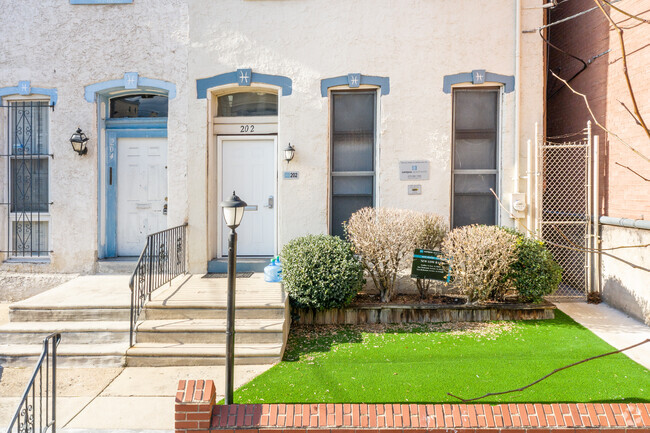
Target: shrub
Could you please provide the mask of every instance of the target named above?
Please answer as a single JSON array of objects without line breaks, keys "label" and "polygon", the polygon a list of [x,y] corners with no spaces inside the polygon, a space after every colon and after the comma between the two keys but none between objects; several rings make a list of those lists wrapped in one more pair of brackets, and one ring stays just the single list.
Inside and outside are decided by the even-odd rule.
[{"label": "shrub", "polygon": [[[440,247],[448,231],[448,227],[444,219],[438,215],[430,213],[421,213],[418,217],[418,223],[419,225],[414,248],[433,250]],[[421,299],[425,298],[430,288],[431,281],[423,279],[416,279],[416,285]]]},{"label": "shrub", "polygon": [[443,250],[446,255],[451,258],[451,273],[456,284],[460,286],[462,293],[466,295],[470,303],[492,300],[502,300],[508,287],[506,275],[510,269],[510,265],[516,260],[515,249],[516,236],[503,230],[496,226],[471,225],[453,229],[443,243]]},{"label": "shrub", "polygon": [[355,257],[350,244],[337,237],[325,235],[310,235],[294,239],[284,246],[281,253],[283,279],[284,287],[294,305],[301,308],[327,309],[338,308],[345,305],[351,301],[361,288],[363,283],[363,269],[359,260]]},{"label": "shrub", "polygon": [[522,234],[511,229],[502,229],[516,236],[516,260],[511,264],[510,269],[506,277],[517,289],[520,299],[525,302],[540,302],[544,296],[552,293],[557,289],[562,277],[562,269],[555,261],[543,242],[538,240],[526,237]]},{"label": "shrub", "polygon": [[360,255],[364,267],[368,272],[380,294],[381,302],[390,302],[394,292],[398,272],[408,266],[414,250],[419,228],[418,217],[419,213],[410,210],[383,208],[364,208],[351,215],[345,227],[346,232],[355,252]]}]

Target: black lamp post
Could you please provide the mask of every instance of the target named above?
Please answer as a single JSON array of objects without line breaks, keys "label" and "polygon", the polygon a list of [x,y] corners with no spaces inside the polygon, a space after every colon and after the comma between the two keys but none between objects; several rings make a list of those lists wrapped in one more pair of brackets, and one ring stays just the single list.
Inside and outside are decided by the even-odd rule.
[{"label": "black lamp post", "polygon": [[86,144],[89,140],[87,136],[82,131],[79,127],[74,134],[73,133],[69,141],[70,141],[74,151],[81,155],[85,155],[87,152],[87,148]]},{"label": "black lamp post", "polygon": [[227,200],[221,203],[223,214],[226,224],[231,230],[229,235],[228,252],[228,281],[227,304],[226,355],[225,398],[225,405],[233,404],[234,362],[234,344],[235,294],[236,272],[236,249],[237,235],[235,230],[241,222],[246,204],[233,191],[233,195]]}]

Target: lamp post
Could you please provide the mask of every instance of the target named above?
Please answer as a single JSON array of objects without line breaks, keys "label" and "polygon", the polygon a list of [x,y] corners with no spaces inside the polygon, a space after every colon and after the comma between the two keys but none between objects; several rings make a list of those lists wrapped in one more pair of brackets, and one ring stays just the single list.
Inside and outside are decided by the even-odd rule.
[{"label": "lamp post", "polygon": [[227,304],[226,354],[225,395],[225,405],[233,404],[234,362],[234,343],[235,295],[236,273],[236,249],[237,235],[235,230],[241,222],[246,204],[233,192],[232,196],[227,200],[221,203],[223,214],[226,224],[231,230],[229,235],[228,250],[228,281]]}]

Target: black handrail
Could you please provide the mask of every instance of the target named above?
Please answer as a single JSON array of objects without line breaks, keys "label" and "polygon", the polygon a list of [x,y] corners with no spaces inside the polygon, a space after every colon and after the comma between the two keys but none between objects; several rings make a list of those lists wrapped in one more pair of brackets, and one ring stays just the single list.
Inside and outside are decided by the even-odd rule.
[{"label": "black handrail", "polygon": [[186,243],[186,231],[187,223],[148,235],[145,247],[140,256],[130,280],[129,285],[131,292],[130,325],[130,348],[134,343],[134,337],[135,327],[139,316],[147,300],[151,300],[151,293],[180,275],[186,273],[185,247]]},{"label": "black handrail", "polygon": [[[30,380],[22,396],[21,400],[7,429],[7,433],[37,432],[45,432],[50,431],[56,433],[56,351],[61,338],[61,333],[54,333],[47,336],[43,341],[43,349]],[[45,365],[45,372],[42,371]]]}]

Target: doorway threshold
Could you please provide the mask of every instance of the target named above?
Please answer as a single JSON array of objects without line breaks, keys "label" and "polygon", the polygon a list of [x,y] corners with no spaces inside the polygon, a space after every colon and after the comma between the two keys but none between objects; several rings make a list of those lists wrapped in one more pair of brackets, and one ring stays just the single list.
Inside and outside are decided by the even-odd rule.
[{"label": "doorway threshold", "polygon": [[[237,257],[236,270],[238,272],[263,272],[265,267],[268,265],[273,256],[266,257]],[[227,273],[228,267],[228,260],[226,256],[222,258],[216,258],[208,262],[208,273]]]}]

